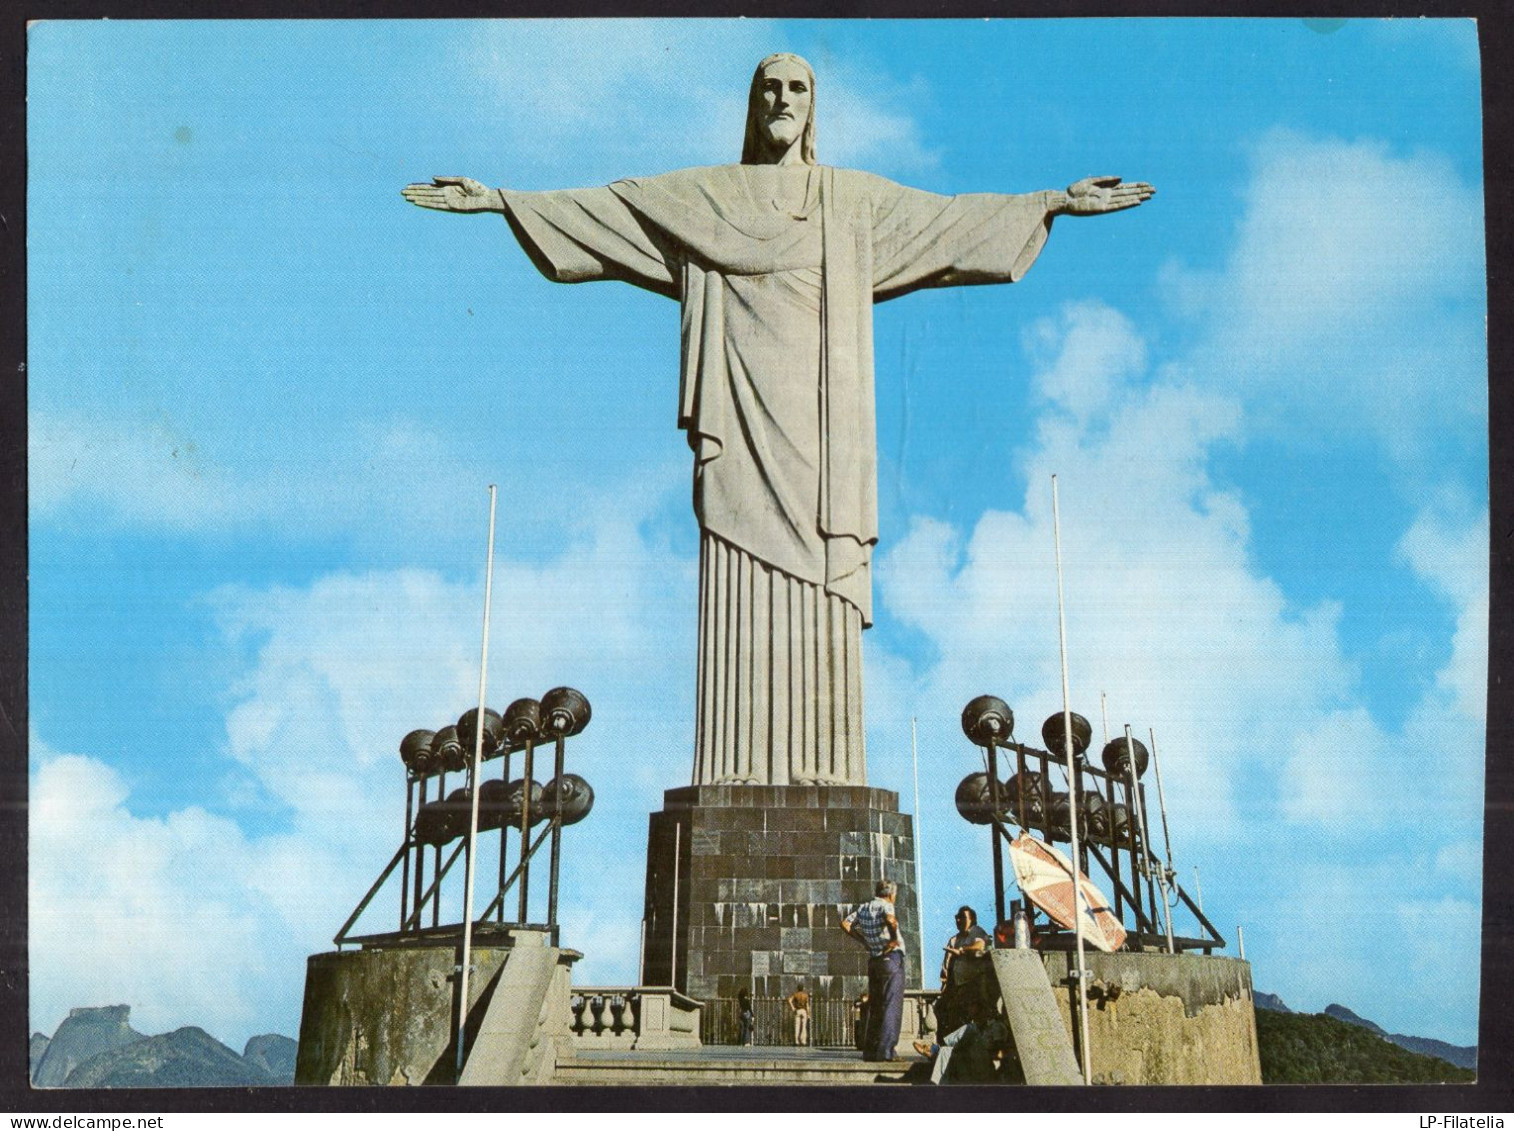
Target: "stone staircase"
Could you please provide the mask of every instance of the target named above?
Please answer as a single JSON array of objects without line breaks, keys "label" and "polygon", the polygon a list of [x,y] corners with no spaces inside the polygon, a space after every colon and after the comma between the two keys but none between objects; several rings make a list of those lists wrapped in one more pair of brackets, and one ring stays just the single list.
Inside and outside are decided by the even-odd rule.
[{"label": "stone staircase", "polygon": [[855,1050],[833,1049],[806,1050],[803,1054],[781,1048],[715,1046],[698,1049],[651,1053],[631,1050],[581,1050],[558,1062],[551,1082],[556,1085],[590,1086],[599,1085],[625,1086],[816,1085],[831,1086],[922,1083],[929,1081],[929,1062],[915,1055],[887,1063],[863,1062]]}]

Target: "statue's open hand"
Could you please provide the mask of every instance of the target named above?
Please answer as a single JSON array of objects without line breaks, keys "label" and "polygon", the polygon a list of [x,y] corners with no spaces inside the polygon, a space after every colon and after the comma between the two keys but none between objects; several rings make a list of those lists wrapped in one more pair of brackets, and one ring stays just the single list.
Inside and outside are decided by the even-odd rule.
[{"label": "statue's open hand", "polygon": [[1154,194],[1154,187],[1144,182],[1123,183],[1120,177],[1087,177],[1068,187],[1065,212],[1072,215],[1096,215],[1135,207],[1143,203]]},{"label": "statue's open hand", "polygon": [[410,202],[421,207],[439,210],[465,213],[501,210],[500,196],[496,191],[471,178],[463,177],[435,177],[431,184],[411,184],[402,189],[402,195]]}]

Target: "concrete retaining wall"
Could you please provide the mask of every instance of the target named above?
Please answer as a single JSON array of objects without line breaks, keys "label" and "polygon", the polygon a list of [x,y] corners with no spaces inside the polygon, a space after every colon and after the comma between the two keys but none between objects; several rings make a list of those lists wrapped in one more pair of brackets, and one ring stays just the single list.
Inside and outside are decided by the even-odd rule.
[{"label": "concrete retaining wall", "polygon": [[[454,944],[385,947],[314,955],[309,957],[296,1068],[296,1083],[333,1086],[451,1084],[455,1079],[455,967],[459,951]],[[474,970],[470,976],[469,1039],[471,1045],[486,1012],[500,970],[511,950],[508,946],[476,946],[472,951]],[[576,953],[559,954],[563,966],[551,989],[550,1013],[562,1016],[561,1033],[566,1035],[568,966]]]},{"label": "concrete retaining wall", "polygon": [[[1250,966],[1241,960],[1216,956],[1089,952],[1085,960],[1090,973],[1088,1018],[1094,1084],[1261,1084]],[[1076,1046],[1077,1009],[1067,979],[1069,954],[1049,953],[1042,956],[1062,1015]]]}]

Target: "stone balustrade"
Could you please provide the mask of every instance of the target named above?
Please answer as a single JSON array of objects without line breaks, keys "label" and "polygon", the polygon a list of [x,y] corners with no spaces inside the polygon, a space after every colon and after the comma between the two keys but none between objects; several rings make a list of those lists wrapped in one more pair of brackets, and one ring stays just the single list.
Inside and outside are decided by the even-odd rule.
[{"label": "stone balustrade", "polygon": [[574,986],[571,991],[569,1001],[570,1020],[568,1025],[574,1047],[584,1049],[632,1049],[661,1050],[699,1047],[699,1024],[701,1003],[670,987],[634,986],[630,987]]},{"label": "stone balustrade", "polygon": [[[575,1049],[671,1049],[700,1047],[701,1003],[670,987],[622,986],[573,986],[570,993],[568,1029]],[[898,1049],[901,1055],[909,1054],[913,1040],[933,1038],[936,1026],[934,1008],[939,990],[906,990]]]}]

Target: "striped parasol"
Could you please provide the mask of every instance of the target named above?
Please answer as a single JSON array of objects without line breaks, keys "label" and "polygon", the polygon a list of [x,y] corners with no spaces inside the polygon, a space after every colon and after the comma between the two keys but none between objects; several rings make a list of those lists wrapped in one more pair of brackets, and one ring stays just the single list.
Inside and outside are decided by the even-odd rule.
[{"label": "striped parasol", "polygon": [[1077,874],[1083,894],[1083,906],[1079,909],[1085,941],[1105,952],[1117,951],[1124,943],[1126,936],[1123,926],[1110,909],[1109,901],[1087,876],[1077,871],[1066,855],[1027,833],[1023,833],[1010,844],[1010,858],[1017,883],[1026,897],[1059,925],[1070,929],[1074,927],[1074,897],[1072,877]]}]

